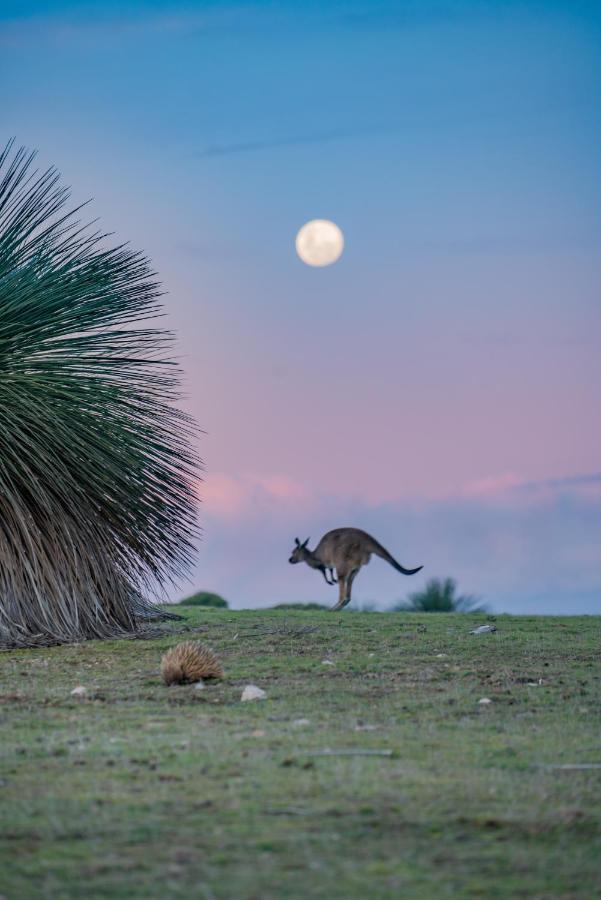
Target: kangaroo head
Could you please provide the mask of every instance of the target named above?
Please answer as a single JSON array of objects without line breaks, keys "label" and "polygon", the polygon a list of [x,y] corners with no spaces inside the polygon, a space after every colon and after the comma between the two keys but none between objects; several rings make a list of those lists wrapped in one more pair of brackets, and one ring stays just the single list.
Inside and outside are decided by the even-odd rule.
[{"label": "kangaroo head", "polygon": [[297,537],[295,539],[295,545],[288,562],[292,564],[301,562],[306,559],[310,552],[307,547],[309,541],[308,537],[302,544]]}]

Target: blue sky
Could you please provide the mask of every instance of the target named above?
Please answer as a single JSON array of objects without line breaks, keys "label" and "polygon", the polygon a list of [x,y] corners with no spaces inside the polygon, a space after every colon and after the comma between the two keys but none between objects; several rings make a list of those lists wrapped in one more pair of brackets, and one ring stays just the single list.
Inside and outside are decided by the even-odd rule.
[{"label": "blue sky", "polygon": [[[599,324],[601,10],[596,4],[547,2],[103,4],[7,2],[0,11],[0,78],[3,132],[40,151],[41,164],[57,164],[78,200],[94,197],[90,215],[149,254],[166,284],[168,323],[179,332],[190,408],[207,432],[200,447],[207,464],[203,523],[206,531],[193,584],[224,592],[236,606],[290,599],[330,599],[313,575],[284,565],[293,536],[348,523],[370,528],[406,565],[425,564],[423,575],[455,575],[466,592],[479,593],[496,608],[514,611],[599,611],[601,607],[601,458]],[[303,266],[294,255],[294,234],[307,218],[332,217],[345,231],[346,251],[337,265],[318,272]],[[356,582],[357,595],[384,605],[420,584],[374,564]]]}]

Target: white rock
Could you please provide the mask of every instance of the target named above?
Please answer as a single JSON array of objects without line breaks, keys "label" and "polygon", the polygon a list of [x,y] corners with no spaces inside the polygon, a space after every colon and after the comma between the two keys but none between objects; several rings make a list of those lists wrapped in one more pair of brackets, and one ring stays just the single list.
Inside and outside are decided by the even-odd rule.
[{"label": "white rock", "polygon": [[325,660],[322,660],[322,665],[334,666],[336,664],[331,660],[327,659],[323,659]]},{"label": "white rock", "polygon": [[79,697],[83,697],[87,695],[87,687],[80,685],[77,686],[70,692],[72,696]]},{"label": "white rock", "polygon": [[492,633],[497,631],[496,625],[482,625],[470,631],[470,634],[481,634]]},{"label": "white rock", "polygon": [[310,720],[307,718],[300,718],[292,721],[292,725],[295,727],[303,727],[307,726],[311,724]]},{"label": "white rock", "polygon": [[488,705],[492,703],[492,701],[490,698],[484,697],[485,698],[481,698],[478,702],[478,704],[483,705]]},{"label": "white rock", "polygon": [[447,654],[445,653],[437,653],[436,656],[438,658],[446,658],[447,656]]},{"label": "white rock", "polygon": [[264,690],[254,685],[247,685],[244,689],[241,696],[241,700],[242,702],[265,699],[267,695]]},{"label": "white rock", "polygon": [[197,690],[203,690],[205,689],[205,685],[204,680],[203,682],[202,679],[200,680],[194,684],[194,689]]}]

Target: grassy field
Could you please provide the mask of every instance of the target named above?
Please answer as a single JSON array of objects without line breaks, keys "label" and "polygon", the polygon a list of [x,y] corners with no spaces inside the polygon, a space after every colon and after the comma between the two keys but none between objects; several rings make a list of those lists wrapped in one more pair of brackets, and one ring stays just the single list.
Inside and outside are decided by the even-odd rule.
[{"label": "grassy field", "polygon": [[[155,897],[246,898],[579,898],[601,897],[601,770],[557,767],[601,762],[601,618],[497,617],[497,633],[473,637],[468,631],[485,616],[207,610],[190,608],[158,637],[1,653],[0,894],[3,898]],[[222,655],[227,678],[200,691],[190,686],[166,688],[157,672],[163,649],[191,636],[205,640]],[[267,690],[267,700],[241,704],[240,693],[249,682]],[[82,700],[69,693],[78,684],[89,690]]]}]

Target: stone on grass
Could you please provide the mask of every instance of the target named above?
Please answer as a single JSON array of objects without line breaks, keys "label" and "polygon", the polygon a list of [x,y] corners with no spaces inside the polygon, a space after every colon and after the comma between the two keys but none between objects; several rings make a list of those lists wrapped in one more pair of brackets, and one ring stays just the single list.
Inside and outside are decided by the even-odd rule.
[{"label": "stone on grass", "polygon": [[266,698],[267,695],[265,691],[257,686],[252,684],[245,686],[241,696],[241,702],[258,700],[262,700]]},{"label": "stone on grass", "polygon": [[497,627],[494,625],[482,625],[470,631],[470,634],[483,634],[492,633],[497,631]]},{"label": "stone on grass", "polygon": [[479,705],[488,705],[492,703],[493,702],[490,698],[484,697],[485,698],[481,698],[478,702]]},{"label": "stone on grass", "polygon": [[77,686],[70,692],[72,696],[79,697],[85,697],[87,694],[87,687],[80,685]]}]

